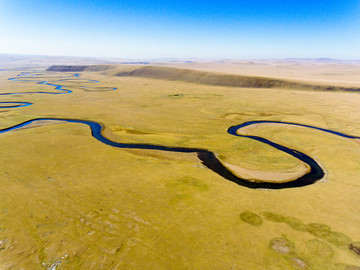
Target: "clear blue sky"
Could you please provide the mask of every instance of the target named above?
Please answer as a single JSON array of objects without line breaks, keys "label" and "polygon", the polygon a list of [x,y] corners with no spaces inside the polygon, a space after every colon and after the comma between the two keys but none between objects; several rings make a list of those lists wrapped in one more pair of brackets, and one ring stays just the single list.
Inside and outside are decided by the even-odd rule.
[{"label": "clear blue sky", "polygon": [[0,0],[0,53],[7,53],[107,57],[149,59],[162,57],[231,58],[236,59],[297,57],[306,58],[328,57],[346,59],[360,59],[360,0],[352,0],[217,0],[168,1],[162,0],[150,1],[129,0],[125,1],[99,0],[88,1],[78,0]]}]

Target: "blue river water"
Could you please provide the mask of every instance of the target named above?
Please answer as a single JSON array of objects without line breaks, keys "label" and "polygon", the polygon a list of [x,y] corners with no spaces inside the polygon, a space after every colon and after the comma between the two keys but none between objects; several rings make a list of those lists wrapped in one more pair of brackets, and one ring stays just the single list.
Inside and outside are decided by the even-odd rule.
[{"label": "blue river water", "polygon": [[[263,137],[248,135],[244,135],[237,133],[240,129],[250,125],[267,124],[290,125],[314,129],[350,139],[360,139],[360,137],[349,135],[339,132],[313,126],[303,124],[287,122],[262,120],[245,122],[241,124],[230,127],[227,131],[230,135],[252,139],[271,146],[294,157],[310,166],[310,171],[298,178],[287,182],[276,183],[276,179],[272,182],[267,182],[253,181],[250,179],[244,179],[237,176],[224,166],[214,153],[206,149],[186,147],[175,147],[152,144],[145,144],[125,143],[115,142],[103,136],[102,132],[104,128],[103,124],[93,121],[77,119],[59,118],[35,118],[7,128],[1,129],[0,134],[9,132],[26,126],[38,121],[57,121],[81,124],[86,125],[90,128],[93,137],[104,144],[119,148],[128,149],[143,149],[187,153],[197,153],[198,157],[206,167],[228,180],[245,187],[255,189],[278,189],[302,187],[310,185],[323,178],[325,174],[320,165],[311,157],[299,151],[271,141]],[[62,92],[32,92],[10,93],[4,93],[0,95],[41,93],[42,94],[67,94],[73,92],[65,89],[60,85],[49,83],[45,81],[39,81],[36,83],[52,86]],[[11,108],[22,107],[31,105],[31,103],[25,102],[0,102],[0,105],[4,104],[5,108]],[[23,81],[17,78],[10,78],[10,80]],[[21,74],[17,77],[30,76]],[[79,77],[79,74],[75,74],[74,77]],[[117,88],[109,88],[114,90]]]},{"label": "blue river water", "polygon": [[0,102],[0,108],[17,108],[24,107],[32,105],[32,103],[28,102],[11,102],[5,101],[7,102]]}]

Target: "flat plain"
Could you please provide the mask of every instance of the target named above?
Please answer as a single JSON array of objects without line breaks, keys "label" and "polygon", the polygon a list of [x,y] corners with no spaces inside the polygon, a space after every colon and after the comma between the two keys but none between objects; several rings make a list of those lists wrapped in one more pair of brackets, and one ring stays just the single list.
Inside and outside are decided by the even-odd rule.
[{"label": "flat plain", "polygon": [[[276,190],[248,188],[227,180],[204,166],[194,153],[183,153],[138,149],[122,149],[103,144],[91,136],[89,127],[81,124],[52,121],[44,121],[33,125],[0,134],[0,268],[5,269],[360,269],[359,205],[360,201],[360,140],[344,138],[304,127],[272,125],[255,125],[245,129],[246,134],[262,137],[305,153],[315,159],[325,171],[325,177],[314,184],[302,187]],[[304,171],[304,163],[261,142],[229,135],[226,130],[231,126],[254,120],[281,121],[314,126],[360,137],[360,95],[357,91],[301,89],[302,84],[314,84],[356,89],[360,86],[360,65],[355,63],[271,62],[262,63],[219,63],[159,64],[143,76],[130,72],[143,67],[134,65],[98,66],[74,72],[38,70],[34,68],[0,71],[0,93],[33,92],[28,94],[0,95],[0,101],[31,102],[32,106],[0,109],[0,130],[36,118],[64,118],[97,121],[105,126],[104,135],[115,142],[209,149],[216,154],[223,164],[243,178],[279,182]],[[291,80],[301,85],[297,87],[242,87],[208,84],[161,78],[166,66],[229,74]],[[59,92],[54,86],[35,84],[38,80],[60,85],[74,92],[60,95],[34,93],[39,92]],[[14,81],[8,80],[22,73],[28,72]]]}]

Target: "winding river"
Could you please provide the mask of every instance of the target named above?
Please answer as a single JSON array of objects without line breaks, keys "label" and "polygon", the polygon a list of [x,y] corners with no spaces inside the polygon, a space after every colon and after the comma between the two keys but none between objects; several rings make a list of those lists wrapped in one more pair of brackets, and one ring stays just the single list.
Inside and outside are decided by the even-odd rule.
[{"label": "winding river", "polygon": [[[198,157],[206,167],[226,179],[244,187],[255,189],[279,189],[300,187],[312,184],[324,177],[324,172],[320,165],[311,157],[297,150],[278,144],[263,137],[241,134],[239,132],[242,128],[253,125],[264,124],[272,124],[296,126],[314,129],[350,139],[360,139],[360,137],[345,134],[339,132],[313,126],[287,122],[275,121],[251,121],[230,127],[227,132],[231,135],[241,137],[252,139],[268,145],[290,155],[303,162],[309,165],[310,169],[307,173],[296,179],[286,182],[263,182],[240,178],[233,173],[218,159],[214,153],[206,149],[183,147],[175,147],[150,144],[121,143],[110,140],[103,135],[103,131],[105,127],[102,123],[87,120],[60,118],[35,118],[7,128],[1,129],[0,134],[12,131],[40,121],[58,121],[63,122],[76,123],[89,126],[93,137],[104,144],[119,148],[156,150],[165,151],[187,153],[197,153]],[[43,94],[68,94],[73,91],[65,89],[61,85],[53,84],[46,81],[34,81],[37,83],[55,87],[59,92],[31,92],[9,93],[0,93],[0,95],[7,95],[30,94],[38,93]],[[15,108],[28,106],[32,104],[28,102],[0,102],[0,108]],[[26,73],[22,73],[16,78],[11,78],[8,80],[19,81],[32,81],[34,80],[21,79],[18,77],[28,77],[33,75]],[[71,77],[81,77],[78,73]],[[91,82],[98,82],[93,80],[85,80]],[[116,90],[116,88],[110,88],[107,90]],[[63,81],[68,79],[61,79]]]}]

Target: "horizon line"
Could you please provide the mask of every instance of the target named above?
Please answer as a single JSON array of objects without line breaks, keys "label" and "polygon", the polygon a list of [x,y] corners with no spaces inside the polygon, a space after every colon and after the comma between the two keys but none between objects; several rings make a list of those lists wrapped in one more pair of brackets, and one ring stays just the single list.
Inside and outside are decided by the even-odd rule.
[{"label": "horizon line", "polygon": [[133,61],[157,61],[161,60],[166,61],[173,60],[171,61],[182,60],[191,60],[204,61],[208,60],[215,61],[246,61],[246,60],[250,61],[279,60],[287,61],[296,60],[307,60],[312,61],[310,60],[323,61],[356,61],[354,62],[360,61],[360,59],[324,57],[291,57],[273,58],[269,57],[263,58],[265,57],[259,58],[234,58],[200,57],[173,57],[169,56],[148,58],[137,58],[129,57],[131,58],[121,57],[112,57],[90,56],[66,55],[61,55],[39,54],[34,54],[12,53],[0,52],[0,55],[31,57],[44,57],[67,58],[92,59],[97,60],[110,60]]}]

